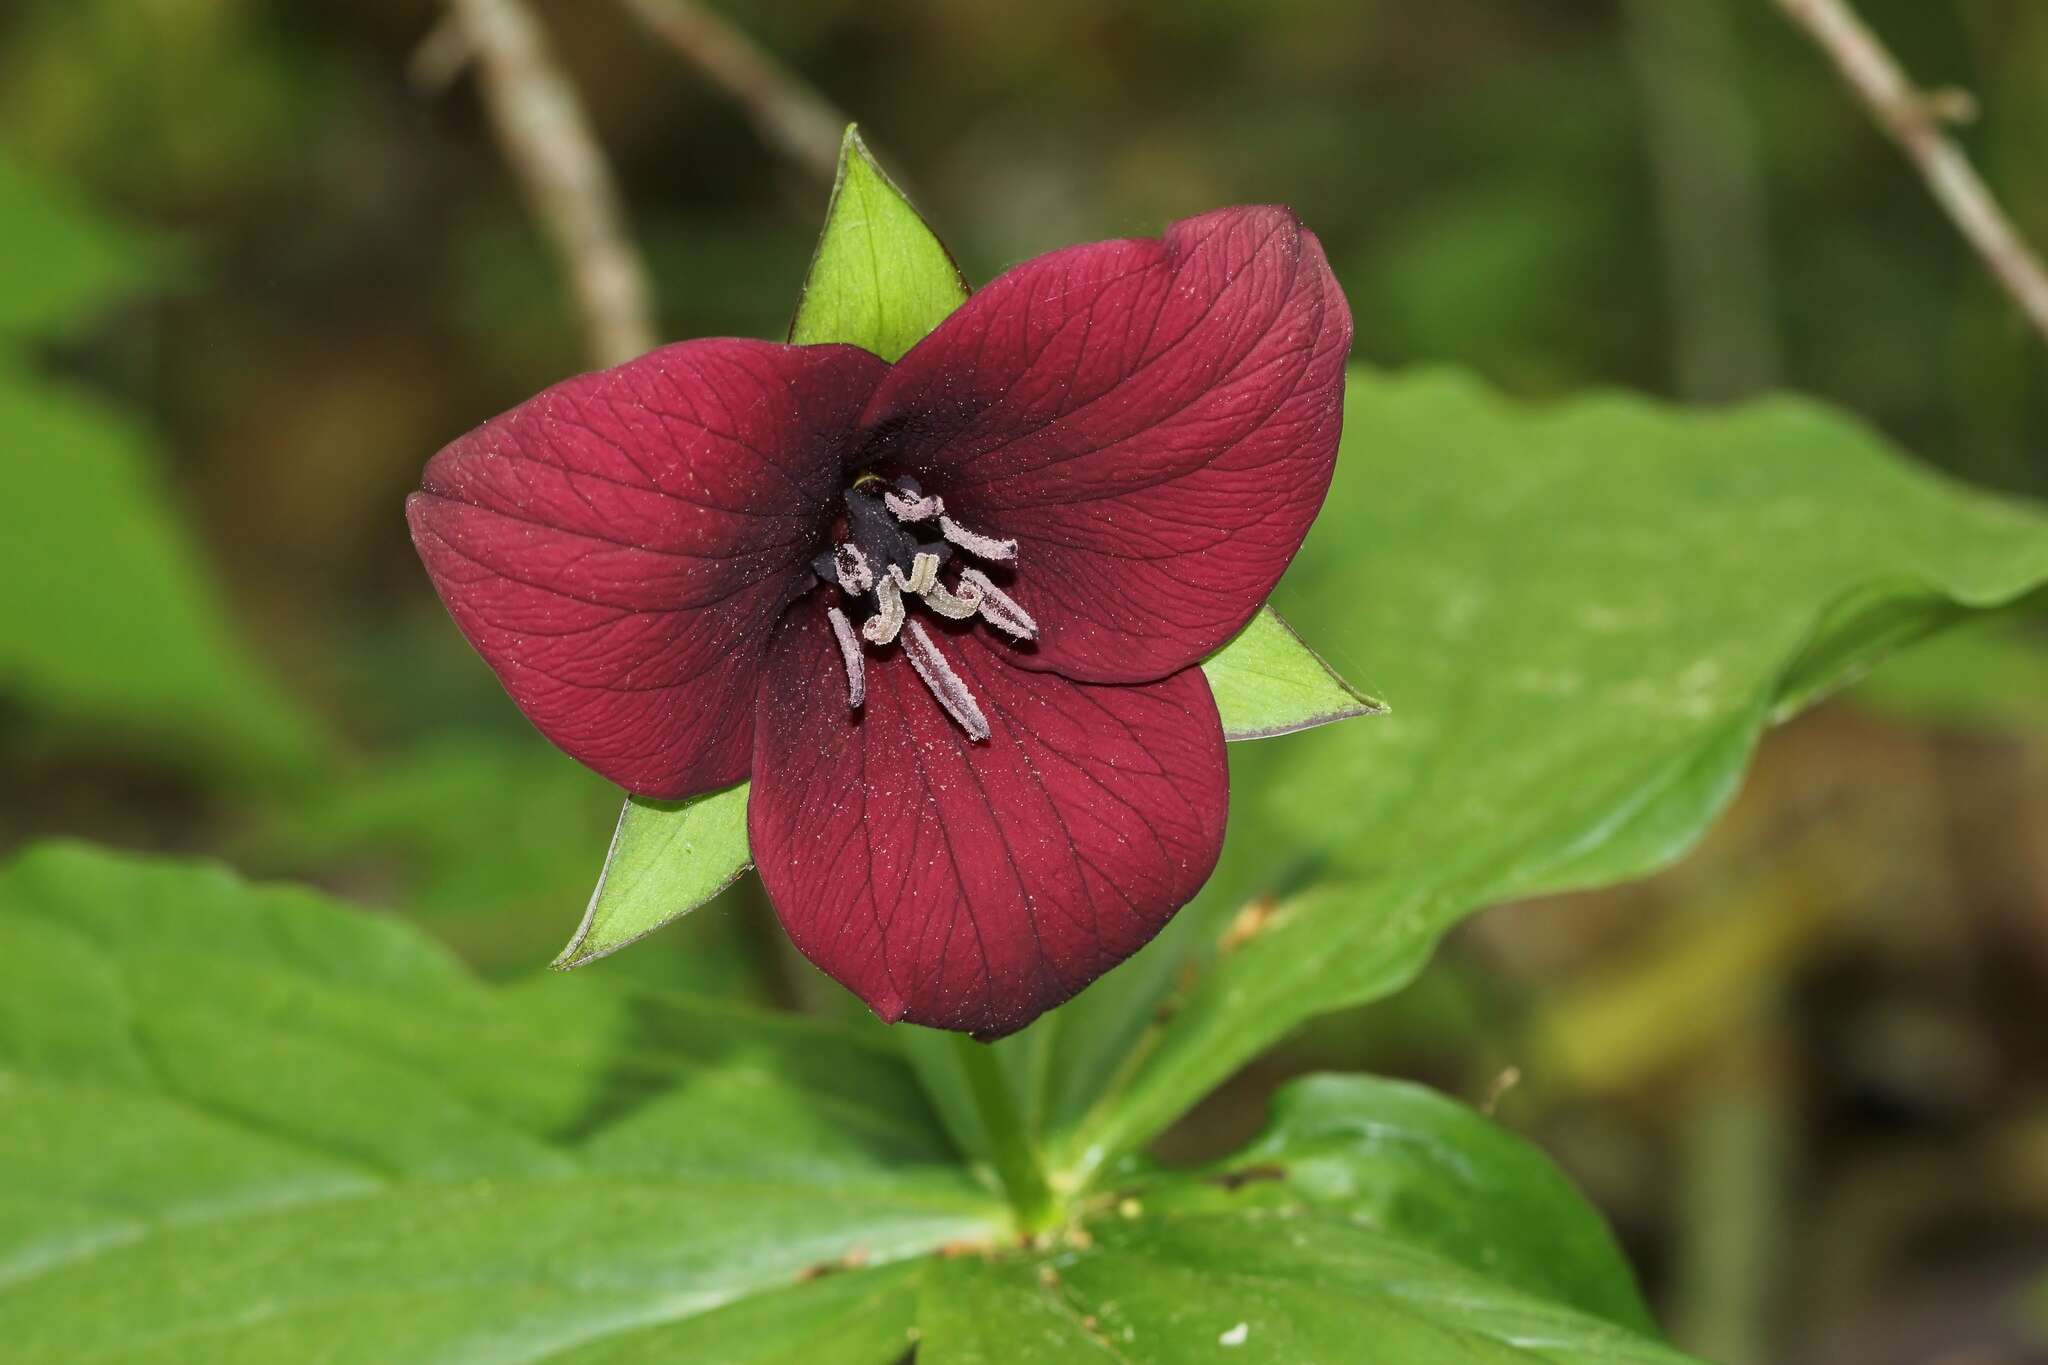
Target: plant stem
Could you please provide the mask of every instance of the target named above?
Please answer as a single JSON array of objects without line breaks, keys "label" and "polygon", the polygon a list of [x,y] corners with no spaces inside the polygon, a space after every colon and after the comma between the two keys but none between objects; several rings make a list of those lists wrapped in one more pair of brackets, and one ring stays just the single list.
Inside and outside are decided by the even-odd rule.
[{"label": "plant stem", "polygon": [[737,101],[764,141],[829,182],[836,176],[842,135],[851,119],[740,28],[696,0],[623,0],[625,8],[685,59]]},{"label": "plant stem", "polygon": [[987,1139],[990,1156],[1023,1233],[1033,1236],[1058,1222],[1059,1209],[1031,1135],[1027,1131],[1000,1062],[992,1048],[958,1033],[953,1036],[956,1056],[966,1078]]},{"label": "plant stem", "polygon": [[646,268],[625,231],[617,189],[572,83],[560,68],[544,31],[523,0],[446,0],[450,11],[463,24],[469,47],[479,65],[483,95],[501,145],[569,276],[592,358],[601,365],[617,364],[652,348],[656,340]]},{"label": "plant stem", "polygon": [[1912,84],[1894,57],[1844,0],[1777,0],[1780,9],[1822,49],[1874,118],[1915,164],[1936,200],[1987,265],[1995,278],[2044,338],[2048,341],[2048,269],[2013,225],[1959,147],[1943,131],[1938,102]]}]

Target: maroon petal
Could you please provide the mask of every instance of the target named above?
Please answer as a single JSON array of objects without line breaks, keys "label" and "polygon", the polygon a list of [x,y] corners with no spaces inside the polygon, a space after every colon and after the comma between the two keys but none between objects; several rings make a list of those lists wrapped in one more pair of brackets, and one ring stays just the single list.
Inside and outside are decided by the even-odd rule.
[{"label": "maroon petal", "polygon": [[749,821],[753,854],[778,915],[799,949],[883,1016],[988,1036],[1010,1033],[1070,997],[1146,943],[1205,882],[1217,858],[1226,818],[1227,780],[1220,723],[1205,680],[1197,668],[1140,686],[1096,686],[1015,667],[1007,648],[977,631],[937,632],[938,643],[988,719],[991,736],[976,744],[945,714],[898,650],[869,659],[865,705],[850,714],[840,656],[822,613],[803,605],[779,633],[760,700]]},{"label": "maroon petal", "polygon": [[1213,652],[1251,617],[1298,549],[1331,481],[1341,421],[1343,369],[1351,338],[1350,314],[1316,240],[1283,208],[1224,209],[1175,224],[1161,240],[1112,241],[1060,250],[1012,269],[975,295],[902,359],[878,390],[862,422],[872,434],[866,456],[888,474],[910,474],[944,497],[951,515],[975,531],[1020,542],[1014,594],[1042,628],[1037,650],[1019,662],[1086,681],[1143,682],[1183,668]]},{"label": "maroon petal", "polygon": [[407,510],[415,544],[449,612],[531,721],[566,752],[634,793],[674,799],[731,784],[749,772],[756,677],[780,613],[811,581],[807,566],[840,483],[848,433],[887,366],[863,350],[718,339],[672,345],[612,370],[568,380],[457,440],[432,459]]}]

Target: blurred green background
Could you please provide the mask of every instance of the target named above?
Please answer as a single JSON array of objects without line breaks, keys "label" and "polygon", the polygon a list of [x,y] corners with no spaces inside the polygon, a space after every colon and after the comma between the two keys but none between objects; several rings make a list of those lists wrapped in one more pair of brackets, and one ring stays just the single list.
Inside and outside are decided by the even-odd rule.
[{"label": "blurred green background", "polygon": [[[0,15],[0,453],[24,528],[0,557],[8,597],[0,845],[54,833],[221,857],[417,918],[489,973],[529,972],[568,937],[600,861],[618,798],[534,736],[446,621],[407,545],[399,507],[426,457],[456,433],[586,363],[573,307],[467,80],[425,81],[418,55],[440,12],[422,0],[14,0]],[[1381,365],[1452,361],[1528,398],[1611,384],[1708,403],[1790,386],[1861,412],[1926,460],[1985,487],[2048,495],[2048,357],[1830,71],[1764,0],[1522,4],[1512,0],[1193,0],[1155,4],[767,0],[725,12],[853,118],[977,280],[1056,244],[1132,233],[1223,203],[1285,200],[1321,235],[1358,316],[1358,356]],[[1731,1362],[2039,1361],[2048,1294],[2030,1300],[2048,1240],[2048,644],[2018,618],[1939,643],[1772,738],[1740,803],[1700,854],[1649,884],[1482,915],[1403,996],[1318,1025],[1198,1112],[1167,1150],[1210,1153],[1254,1129],[1271,1085],[1309,1066],[1386,1069],[1435,1081],[1540,1138],[1615,1218],[1678,1340]],[[664,336],[782,334],[828,192],[814,168],[764,146],[744,112],[612,2],[537,4],[584,97],[655,279]],[[1958,133],[2021,225],[2048,237],[2048,7],[2037,0],[1869,0],[1862,9],[1924,83],[1970,89],[1981,116]],[[747,884],[679,927],[592,970],[791,1004],[820,997]],[[26,625],[84,579],[104,592],[63,665],[21,655]],[[107,556],[66,527],[132,530]]]}]

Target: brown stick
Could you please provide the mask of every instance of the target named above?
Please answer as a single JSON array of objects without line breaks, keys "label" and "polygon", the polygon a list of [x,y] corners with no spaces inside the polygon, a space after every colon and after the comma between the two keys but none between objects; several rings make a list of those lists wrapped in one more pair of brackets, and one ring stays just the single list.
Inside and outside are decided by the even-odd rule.
[{"label": "brown stick", "polygon": [[1938,202],[2042,337],[2048,341],[2048,271],[2010,221],[1960,149],[1944,132],[1928,94],[1917,89],[1878,39],[1843,0],[1778,0],[1779,7],[1822,48],[1877,121],[1914,163]]},{"label": "brown stick", "polygon": [[463,23],[480,69],[484,96],[501,146],[520,179],[524,192],[561,258],[577,303],[590,352],[599,365],[616,364],[653,348],[656,338],[645,266],[625,233],[619,196],[574,89],[560,69],[544,33],[523,0],[447,0],[451,10]]},{"label": "brown stick", "polygon": [[739,104],[764,142],[829,181],[836,175],[840,143],[849,118],[741,30],[694,0],[621,0],[628,11]]},{"label": "brown stick", "polygon": [[407,74],[415,90],[422,95],[436,96],[445,92],[474,60],[474,52],[468,28],[460,15],[452,11],[444,14],[415,49],[408,63]]}]

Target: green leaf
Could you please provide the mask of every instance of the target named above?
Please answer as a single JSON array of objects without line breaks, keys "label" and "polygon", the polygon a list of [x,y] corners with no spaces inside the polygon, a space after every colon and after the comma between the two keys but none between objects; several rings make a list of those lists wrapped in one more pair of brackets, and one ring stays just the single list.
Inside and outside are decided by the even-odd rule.
[{"label": "green leaf", "polygon": [[[1231,1187],[1238,1206],[1303,1207],[1380,1229],[1513,1288],[1649,1334],[1656,1331],[1630,1269],[1605,1222],[1539,1150],[1473,1111],[1421,1086],[1366,1076],[1321,1075],[1290,1083],[1276,1095],[1268,1128],[1257,1140],[1208,1172],[1209,1182]],[[1159,1186],[1161,1197],[1176,1193],[1171,1177]]]},{"label": "green leaf", "polygon": [[922,1301],[920,1365],[1044,1365],[1219,1361],[1266,1365],[1345,1360],[1363,1365],[1676,1365],[1689,1359],[1649,1338],[1511,1290],[1406,1244],[1335,1218],[1180,1213],[1102,1224],[1086,1248],[1028,1260],[942,1261],[926,1279]]},{"label": "green leaf", "polygon": [[7,246],[0,254],[0,339],[37,338],[65,333],[155,280],[166,255],[160,243],[104,219],[55,185],[36,177],[10,157],[0,154],[0,238]]},{"label": "green leaf", "polygon": [[[1153,946],[1061,1013],[1062,1091],[1051,1107],[1064,1163],[1085,1174],[1142,1145],[1230,1072],[1310,1016],[1384,996],[1418,971],[1445,929],[1472,910],[1511,898],[1639,876],[1683,853],[1731,796],[1766,723],[1860,675],[1898,644],[1967,613],[2013,601],[2048,581],[2048,518],[2036,507],[1979,494],[1914,467],[1867,427],[1818,405],[1785,397],[1721,412],[1689,412],[1634,398],[1602,395],[1553,408],[1523,407],[1454,374],[1356,371],[1351,380],[1336,487],[1277,600],[1341,668],[1367,657],[1396,709],[1375,725],[1335,727],[1315,743],[1234,750],[1230,842],[1212,889]],[[1217,953],[1225,920],[1257,893],[1278,894]],[[1182,997],[1169,998],[1187,960],[1207,965]],[[1164,1007],[1172,1021],[1146,1035],[1146,1022]]]},{"label": "green leaf", "polygon": [[1625,1264],[1602,1220],[1537,1151],[1469,1111],[1418,1087],[1358,1077],[1328,1076],[1293,1083],[1278,1095],[1268,1131],[1241,1152],[1201,1173],[1146,1173],[1102,1198],[1082,1237],[1035,1256],[947,1261],[924,1279],[920,1360],[968,1365],[1079,1361],[1355,1361],[1410,1365],[1478,1361],[1679,1361],[1659,1343]]},{"label": "green leaf", "polygon": [[893,363],[967,298],[967,283],[944,246],[868,152],[854,125],[844,135],[837,177],[821,234],[789,333],[789,341],[800,344],[843,343],[861,346]]},{"label": "green leaf", "polygon": [[678,1360],[893,1365],[916,1343],[921,1363],[1090,1359],[1105,1339],[1125,1362],[1206,1359],[1244,1321],[1243,1360],[1360,1359],[1330,1342],[1373,1342],[1387,1360],[1514,1359],[1512,1342],[1541,1338],[1548,1361],[1673,1359],[1622,1325],[1641,1320],[1624,1270],[1594,1216],[1532,1151],[1450,1103],[1404,1086],[1322,1077],[1287,1090],[1265,1136],[1202,1172],[1151,1172],[1093,1202],[1050,1247],[1021,1249],[995,1196],[963,1169],[902,1059],[867,1031],[608,987],[605,977],[545,975],[519,987],[485,987],[405,926],[292,888],[253,886],[222,870],[48,845],[0,867],[0,1201],[0,1273],[10,1365],[192,1360],[241,1365],[308,1359],[352,1365],[541,1359],[600,1365]]},{"label": "green leaf", "polygon": [[[23,358],[0,354],[0,420],[8,434],[9,482],[0,535],[0,695],[51,727],[36,742],[139,745],[155,757],[235,778],[301,776],[321,758],[324,744],[313,722],[274,687],[240,645],[156,474],[156,455],[146,432],[105,404],[32,372]],[[61,335],[153,280],[167,255],[155,241],[115,225],[0,155],[0,343]]]},{"label": "green leaf", "polygon": [[11,1363],[203,1359],[223,1365],[308,1359],[381,1365],[461,1359],[778,1359],[893,1362],[908,1343],[911,1258],[953,1241],[989,1242],[1004,1224],[998,1202],[962,1170],[894,1050],[818,1023],[603,989],[601,978],[547,976],[521,988],[485,988],[405,927],[286,888],[255,888],[221,871],[51,846],[0,869],[0,1169],[0,1274]]},{"label": "green leaf", "polygon": [[621,813],[601,875],[581,925],[553,964],[558,969],[574,968],[626,947],[711,899],[735,881],[750,864],[746,816],[748,784],[741,784],[678,804],[629,797]]},{"label": "green leaf", "polygon": [[1262,608],[1242,630],[1202,664],[1223,722],[1226,740],[1248,740],[1278,736],[1345,719],[1382,713],[1384,706],[1351,686],[1314,652],[1270,606]]},{"label": "green leaf", "polygon": [[324,758],[324,743],[314,721],[278,690],[237,639],[197,553],[172,513],[146,433],[110,408],[66,387],[10,370],[0,361],[0,422],[10,450],[9,489],[0,520],[0,695],[58,729],[43,742],[137,745],[161,758],[233,777],[284,778],[304,775]]},{"label": "green leaf", "polygon": [[715,1362],[719,1365],[900,1365],[915,1340],[913,1329],[925,1264],[914,1262],[871,1268],[833,1271],[818,1279],[753,1295],[697,1315],[616,1336],[548,1358],[548,1365],[664,1365],[668,1362]]}]

